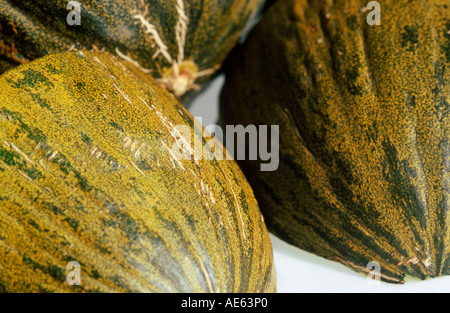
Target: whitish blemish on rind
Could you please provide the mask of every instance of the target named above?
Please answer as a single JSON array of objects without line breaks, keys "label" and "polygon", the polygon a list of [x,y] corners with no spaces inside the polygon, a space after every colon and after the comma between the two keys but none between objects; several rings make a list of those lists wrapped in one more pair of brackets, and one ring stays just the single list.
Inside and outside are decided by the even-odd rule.
[{"label": "whitish blemish on rind", "polygon": [[241,211],[241,207],[240,206],[236,195],[233,189],[233,187],[228,177],[225,172],[221,169],[222,172],[227,181],[228,184],[233,195],[234,200],[236,205],[237,211],[239,215],[239,219],[240,223],[239,222],[240,230],[240,231],[244,239],[245,240],[246,240],[245,229],[244,223]]},{"label": "whitish blemish on rind", "polygon": [[[350,261],[337,257],[336,259],[346,265],[356,269],[364,273],[369,274],[373,271],[372,270],[368,268],[361,266],[358,265]],[[379,277],[389,282],[398,283],[402,282],[402,281],[396,278],[388,276],[382,273],[379,273]]]},{"label": "whitish blemish on rind", "polygon": [[169,64],[172,64],[173,60],[168,50],[168,48],[164,43],[161,38],[155,26],[148,22],[144,16],[140,14],[138,14],[133,16],[133,18],[138,19],[141,23],[144,28],[145,28],[145,32],[150,35],[150,38],[154,41],[158,48],[153,57],[154,58],[158,57],[159,53],[160,54],[167,60]]},{"label": "whitish blemish on rind", "polygon": [[30,163],[31,164],[35,164],[25,153],[18,148],[15,144],[11,142],[12,143],[9,143],[11,148],[14,150],[24,158],[26,162]]},{"label": "whitish blemish on rind", "polygon": [[176,8],[178,15],[178,19],[176,25],[176,38],[178,45],[178,64],[182,63],[184,59],[184,53],[186,38],[186,36],[188,28],[188,24],[189,20],[185,13],[184,3],[183,0],[177,0]]},{"label": "whitish blemish on rind", "polygon": [[151,69],[147,69],[141,66],[138,62],[128,55],[127,55],[123,53],[116,47],[115,51],[118,56],[128,62],[129,62],[138,68],[143,72],[147,74],[152,73],[152,71]]},{"label": "whitish blemish on rind", "polygon": [[114,83],[115,84],[113,84],[115,88],[121,95],[124,99],[126,101],[130,104],[132,105],[132,103],[129,97]]}]

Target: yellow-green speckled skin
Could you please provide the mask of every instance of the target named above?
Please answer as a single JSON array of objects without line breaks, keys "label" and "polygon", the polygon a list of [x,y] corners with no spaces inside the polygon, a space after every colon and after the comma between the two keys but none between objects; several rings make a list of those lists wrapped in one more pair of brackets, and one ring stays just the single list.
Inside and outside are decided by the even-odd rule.
[{"label": "yellow-green speckled skin", "polygon": [[[171,95],[151,78],[131,67],[127,69],[119,58],[106,54],[86,52],[67,52],[45,57],[7,72],[0,77],[0,290],[11,292],[275,292],[275,274],[270,240],[255,198],[244,176],[233,161],[175,160],[168,151],[175,143],[173,125],[193,125],[193,118]],[[67,265],[71,260],[81,263],[81,286],[70,286],[66,283]]]},{"label": "yellow-green speckled skin", "polygon": [[[3,52],[3,59],[10,61],[4,64],[0,63],[0,73],[21,61],[31,60],[41,56],[66,50],[72,47],[90,49],[94,47],[115,53],[117,47],[124,54],[130,53],[130,57],[146,69],[153,69],[153,77],[160,77],[164,67],[171,67],[162,54],[153,59],[153,55],[158,50],[152,37],[134,16],[146,12],[144,7],[148,6],[145,17],[155,28],[172,57],[176,59],[179,52],[176,34],[176,24],[180,15],[176,8],[177,0],[81,0],[81,25],[67,26],[67,15],[72,11],[67,9],[68,0],[35,0],[31,1],[9,0],[0,0],[0,55],[2,46],[15,48],[13,53]],[[201,71],[209,69],[221,64],[227,54],[235,45],[242,30],[263,0],[181,0],[184,6],[184,13],[188,19],[186,39],[184,50],[184,59],[194,61]]]},{"label": "yellow-green speckled skin", "polygon": [[260,172],[258,162],[246,162],[243,166],[271,230],[289,243],[329,259],[341,262],[357,271],[369,273],[374,267],[366,268],[369,262],[378,262],[381,266],[382,279],[387,282],[402,283],[406,273],[423,279],[449,274],[450,222],[449,98],[450,32],[450,2],[441,0],[427,1],[381,0],[381,26],[368,26],[366,16],[371,10],[364,10],[368,1],[344,0],[327,1],[279,0],[269,9],[267,14],[249,37],[247,43],[233,56],[222,97],[225,120],[228,124],[280,124],[280,168],[275,172]]}]

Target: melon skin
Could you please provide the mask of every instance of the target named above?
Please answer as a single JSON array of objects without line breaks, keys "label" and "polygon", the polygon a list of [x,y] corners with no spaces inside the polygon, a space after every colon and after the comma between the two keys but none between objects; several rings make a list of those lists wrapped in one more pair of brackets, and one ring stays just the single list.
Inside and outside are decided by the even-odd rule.
[{"label": "melon skin", "polygon": [[[0,77],[0,288],[4,292],[275,292],[276,278],[270,240],[254,195],[243,174],[234,161],[176,160],[169,151],[177,140],[172,126],[186,125],[193,130],[193,118],[173,97],[152,78],[115,56],[105,53],[75,51],[47,56],[9,71]],[[73,268],[68,262],[80,263],[81,285],[69,285],[66,280]],[[202,137],[204,145],[212,138]]]},{"label": "melon skin", "polygon": [[[45,55],[73,49],[81,49],[106,51],[119,56],[140,67],[142,71],[160,79],[162,84],[180,98],[187,93],[192,94],[198,89],[197,82],[205,82],[218,70],[229,51],[233,48],[246,25],[262,4],[264,0],[232,0],[224,1],[202,0],[120,0],[116,1],[102,0],[90,0],[80,1],[80,14],[74,15],[77,11],[67,0],[36,1],[0,0],[0,73],[15,66]],[[71,21],[79,16],[80,25],[69,25],[67,20]]]},{"label": "melon skin", "polygon": [[369,26],[366,19],[371,10],[366,9],[367,1],[323,1],[281,0],[274,3],[243,45],[232,54],[227,69],[227,77],[221,98],[223,119],[228,124],[280,125],[280,166],[276,172],[260,172],[260,161],[244,161],[241,165],[254,190],[270,231],[289,243],[312,253],[343,264],[367,275],[373,271],[370,262],[380,263],[382,281],[402,284],[407,274],[421,279],[449,275],[450,232],[449,227],[449,150],[450,120],[449,115],[450,9],[447,1],[381,1],[381,25]]}]

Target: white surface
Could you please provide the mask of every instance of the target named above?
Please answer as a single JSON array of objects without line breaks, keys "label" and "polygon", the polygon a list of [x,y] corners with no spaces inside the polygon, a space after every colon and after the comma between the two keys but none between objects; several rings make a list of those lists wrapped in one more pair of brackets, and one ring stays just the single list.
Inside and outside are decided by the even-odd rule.
[{"label": "white surface", "polygon": [[[271,234],[272,243],[274,251],[274,258],[277,271],[277,286],[278,292],[284,293],[311,292],[356,292],[360,293],[369,292],[373,293],[382,292],[450,292],[450,276],[422,281],[411,279],[404,285],[395,285],[384,283],[375,286],[369,284],[364,275],[356,273],[340,264],[326,260],[306,252],[287,244]],[[216,124],[219,115],[218,104],[218,96],[224,80],[224,77],[218,77],[195,101],[190,108],[191,113],[196,117],[202,117],[202,121],[204,126]]]}]

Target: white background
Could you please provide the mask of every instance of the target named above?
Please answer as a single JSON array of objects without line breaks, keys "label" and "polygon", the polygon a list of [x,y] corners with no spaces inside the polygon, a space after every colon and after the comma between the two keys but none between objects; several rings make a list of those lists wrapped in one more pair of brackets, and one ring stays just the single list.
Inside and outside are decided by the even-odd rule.
[{"label": "white background", "polygon": [[[277,290],[282,293],[305,292],[358,292],[358,293],[369,292],[450,292],[450,276],[421,281],[411,278],[403,285],[395,285],[384,283],[375,286],[369,284],[364,275],[356,273],[340,264],[326,260],[306,252],[287,244],[271,234],[272,243],[274,251],[274,257],[277,273]],[[189,108],[194,117],[201,117],[204,126],[217,124],[219,108],[218,99],[219,93],[224,81],[224,77],[220,76],[204,91],[195,100]]]}]

